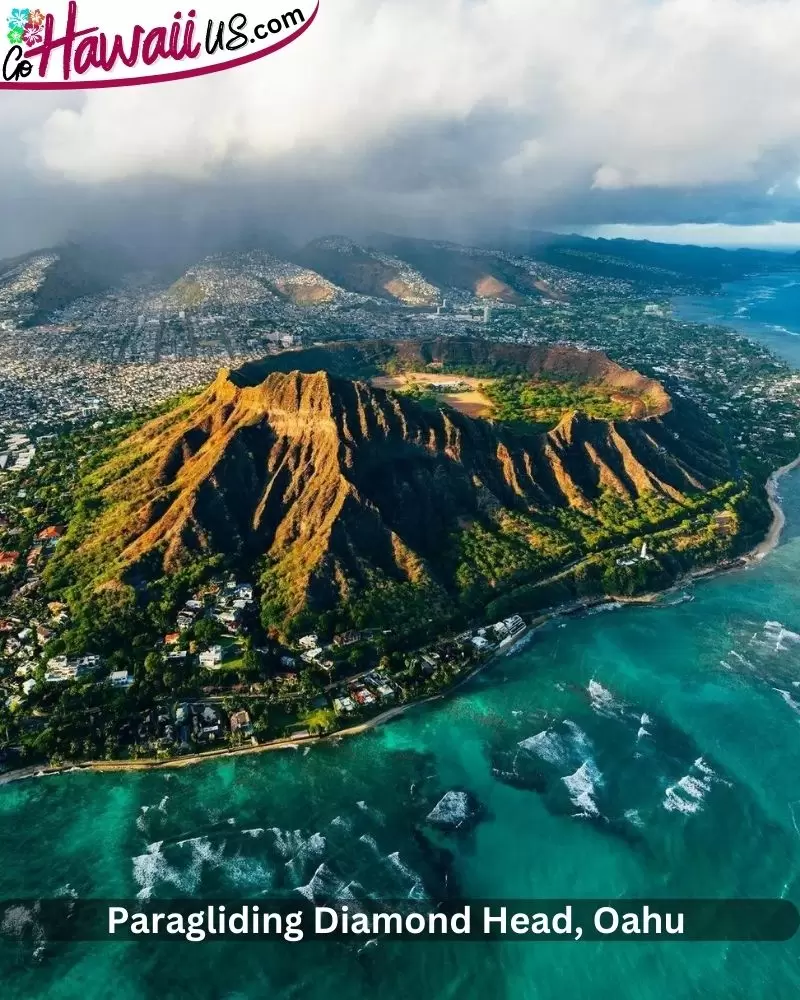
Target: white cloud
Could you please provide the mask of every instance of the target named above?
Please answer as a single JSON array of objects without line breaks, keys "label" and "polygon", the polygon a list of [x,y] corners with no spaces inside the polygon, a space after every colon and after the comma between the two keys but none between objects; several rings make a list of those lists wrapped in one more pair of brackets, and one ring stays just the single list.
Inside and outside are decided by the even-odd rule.
[{"label": "white cloud", "polygon": [[[344,185],[377,155],[396,149],[385,182],[377,167],[368,177],[372,192],[422,206],[440,197],[451,211],[464,197],[507,213],[529,211],[576,197],[619,197],[642,188],[698,190],[736,186],[764,192],[800,168],[800,3],[792,0],[447,0],[322,0],[318,20],[298,42],[254,65],[192,81],[75,95],[3,94],[0,105],[0,126],[17,165],[21,157],[31,176],[83,187],[153,177],[211,179],[230,169],[263,171],[265,176],[321,178]],[[163,3],[147,0],[137,5],[137,16],[146,24],[145,11],[163,20]]]}]

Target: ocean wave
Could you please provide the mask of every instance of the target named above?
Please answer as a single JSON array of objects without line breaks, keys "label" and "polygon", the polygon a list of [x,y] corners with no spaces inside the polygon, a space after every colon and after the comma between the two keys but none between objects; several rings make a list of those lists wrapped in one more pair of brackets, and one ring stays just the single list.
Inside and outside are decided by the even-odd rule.
[{"label": "ocean wave", "polygon": [[380,850],[377,842],[374,837],[368,834],[362,834],[358,839],[360,843],[362,843],[371,848],[375,853],[380,854]]},{"label": "ocean wave", "polygon": [[302,882],[309,862],[316,863],[321,859],[325,851],[327,840],[321,833],[317,832],[301,842],[297,847],[296,854],[284,863],[286,870],[296,884]]},{"label": "ocean wave", "polygon": [[226,878],[231,884],[265,894],[273,887],[275,872],[262,861],[255,858],[237,856],[225,862],[222,867]]},{"label": "ocean wave", "polygon": [[777,688],[773,688],[781,697],[782,699],[795,713],[800,714],[800,704],[792,697],[791,693],[783,689]]},{"label": "ocean wave", "polygon": [[295,891],[313,903],[332,900],[345,901],[355,898],[347,883],[340,878],[323,862],[316,869],[307,884],[296,887]]},{"label": "ocean wave", "polygon": [[422,879],[416,872],[401,861],[399,852],[394,852],[386,857],[386,861],[394,871],[411,884],[407,891],[407,898],[419,901],[425,900],[426,896]]},{"label": "ocean wave", "polygon": [[587,734],[575,723],[571,719],[566,719],[563,724],[570,734],[570,741],[577,752],[582,755],[589,755],[593,753],[593,746],[591,741]]},{"label": "ocean wave", "polygon": [[[545,730],[518,743],[518,750],[535,756],[554,767],[563,768],[579,765],[593,756],[594,750],[592,742],[586,733],[572,720],[566,718],[561,725],[566,732],[560,733],[552,729]],[[516,759],[513,767],[516,772]]]},{"label": "ocean wave", "polygon": [[634,826],[641,829],[645,826],[645,824],[639,810],[635,808],[630,808],[625,811],[623,815],[625,820],[626,820]]},{"label": "ocean wave", "polygon": [[548,763],[555,765],[563,765],[568,763],[570,754],[568,746],[564,738],[551,730],[545,730],[518,743],[520,749],[536,755]]},{"label": "ocean wave", "polygon": [[613,717],[617,717],[625,711],[625,707],[622,703],[617,701],[612,693],[595,679],[591,679],[588,685],[588,692],[592,709],[598,714]]},{"label": "ocean wave", "polygon": [[682,777],[674,784],[667,787],[662,805],[667,811],[693,814],[701,811],[706,798],[714,783],[729,785],[731,784],[718,777],[713,768],[705,761],[703,757],[699,757],[692,765],[688,773]]},{"label": "ocean wave", "polygon": [[279,853],[285,858],[290,858],[296,855],[302,848],[305,843],[305,838],[300,830],[284,830],[277,827],[269,828],[269,831],[273,836],[274,840],[274,844]]},{"label": "ocean wave", "polygon": [[471,817],[472,813],[468,794],[463,791],[450,790],[446,793],[429,813],[426,819],[431,823],[452,829],[456,829],[461,826]]},{"label": "ocean wave", "polygon": [[569,792],[571,801],[580,811],[579,815],[590,817],[600,817],[600,811],[595,800],[598,787],[602,784],[603,778],[601,773],[592,759],[588,759],[572,774],[561,778]]},{"label": "ocean wave", "polygon": [[134,880],[139,887],[137,898],[141,900],[149,900],[157,887],[162,884],[170,884],[183,893],[191,894],[197,889],[199,881],[195,870],[185,873],[170,865],[162,851],[163,840],[148,845],[145,853],[132,858],[133,874]]}]

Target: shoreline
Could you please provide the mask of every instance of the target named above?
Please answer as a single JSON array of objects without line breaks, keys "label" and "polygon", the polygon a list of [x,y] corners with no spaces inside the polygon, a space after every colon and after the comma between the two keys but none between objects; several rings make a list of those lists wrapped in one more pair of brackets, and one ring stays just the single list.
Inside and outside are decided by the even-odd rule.
[{"label": "shoreline", "polygon": [[766,537],[748,556],[751,561],[761,561],[777,547],[786,524],[786,516],[779,498],[778,489],[781,480],[784,476],[800,467],[800,455],[794,461],[785,465],[772,473],[768,479],[765,487],[769,504],[773,514],[773,522]]},{"label": "shoreline", "polygon": [[[0,786],[27,779],[84,771],[101,773],[162,770],[188,767],[208,761],[313,746],[361,734],[402,716],[410,710],[448,698],[476,676],[502,658],[512,654],[517,647],[516,643],[509,650],[497,651],[449,688],[431,696],[394,707],[362,723],[324,736],[311,736],[298,739],[285,738],[261,744],[221,749],[163,760],[88,761],[52,767],[34,765],[0,774]],[[533,617],[527,632],[519,639],[525,643],[532,634],[556,617],[567,617],[610,602],[619,602],[625,605],[658,606],[659,600],[696,580],[705,580],[759,563],[777,548],[786,525],[786,518],[778,493],[779,481],[789,473],[800,468],[800,454],[796,459],[772,472],[764,485],[773,519],[765,538],[749,552],[733,561],[691,571],[665,590],[633,597],[617,597],[610,595],[588,599],[565,608],[545,609]]]}]

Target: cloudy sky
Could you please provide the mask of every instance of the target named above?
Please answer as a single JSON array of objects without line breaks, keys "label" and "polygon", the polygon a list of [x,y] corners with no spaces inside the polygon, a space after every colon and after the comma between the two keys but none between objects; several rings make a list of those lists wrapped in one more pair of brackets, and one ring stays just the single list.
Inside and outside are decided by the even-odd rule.
[{"label": "cloudy sky", "polygon": [[[502,232],[506,227],[572,229],[718,242],[800,244],[800,0],[436,0],[322,0],[317,21],[299,41],[256,64],[196,80],[108,91],[0,94],[0,253],[16,252],[86,233],[140,239],[192,239],[199,232],[268,226],[301,235],[379,228],[468,240]],[[145,0],[135,7],[141,23],[166,23],[177,6]],[[198,20],[236,12],[237,3],[198,1]],[[293,6],[266,0],[268,17]]]}]

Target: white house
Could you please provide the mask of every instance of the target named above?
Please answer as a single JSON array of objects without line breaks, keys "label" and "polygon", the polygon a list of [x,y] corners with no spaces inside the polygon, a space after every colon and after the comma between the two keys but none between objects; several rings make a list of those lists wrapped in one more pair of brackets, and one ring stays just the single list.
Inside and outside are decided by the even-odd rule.
[{"label": "white house", "polygon": [[208,669],[218,669],[221,664],[221,658],[217,651],[217,647],[212,647],[211,649],[204,651],[199,654],[199,663],[201,667]]},{"label": "white house", "polygon": [[200,653],[199,660],[201,666],[208,669],[219,669],[223,661],[223,651],[221,645],[215,645],[205,651]]}]

